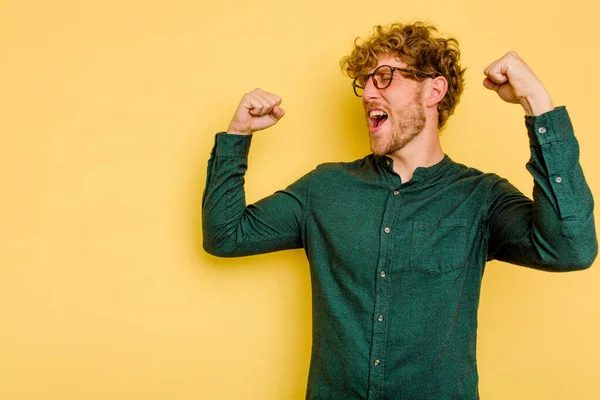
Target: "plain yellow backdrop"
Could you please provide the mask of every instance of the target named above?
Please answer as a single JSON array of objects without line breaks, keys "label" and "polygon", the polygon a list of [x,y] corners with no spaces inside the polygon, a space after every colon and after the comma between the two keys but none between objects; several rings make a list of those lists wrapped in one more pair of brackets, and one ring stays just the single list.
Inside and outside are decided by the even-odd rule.
[{"label": "plain yellow backdrop", "polygon": [[[303,399],[311,344],[310,280],[302,250],[235,259],[217,259],[201,250],[200,205],[207,161],[215,133],[225,129],[242,94],[257,86],[281,95],[287,115],[275,128],[255,134],[247,179],[247,200],[253,202],[287,185],[321,162],[359,159],[369,151],[360,104],[338,66],[339,59],[350,51],[354,37],[369,35],[374,24],[425,19],[460,40],[468,87],[442,138],[445,151],[456,161],[504,176],[529,195],[533,184],[525,168],[529,153],[521,107],[504,103],[481,86],[483,68],[513,48],[537,71],[556,103],[568,106],[581,147],[581,163],[596,199],[600,198],[598,111],[600,47],[596,38],[598,7],[585,0],[515,1],[494,2],[435,0],[421,2],[182,0],[160,1],[122,0],[0,1],[0,398],[8,400],[177,399]],[[600,399],[600,270],[597,265],[583,272],[556,275],[496,262],[487,265],[481,298],[478,354],[482,399]]]}]

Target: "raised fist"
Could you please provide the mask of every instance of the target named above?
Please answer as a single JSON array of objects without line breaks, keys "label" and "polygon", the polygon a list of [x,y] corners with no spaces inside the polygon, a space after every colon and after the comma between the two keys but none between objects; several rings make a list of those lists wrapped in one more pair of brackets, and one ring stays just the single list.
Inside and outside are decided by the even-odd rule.
[{"label": "raised fist", "polygon": [[489,65],[484,71],[485,78],[482,84],[488,89],[495,91],[502,100],[511,103],[521,104],[528,115],[539,115],[553,109],[553,105],[550,97],[541,81],[537,77],[530,67],[522,60],[516,52],[511,51]]},{"label": "raised fist", "polygon": [[243,96],[227,129],[227,133],[249,135],[256,131],[268,128],[275,124],[284,116],[285,112],[280,106],[282,99],[275,95],[257,88]]}]

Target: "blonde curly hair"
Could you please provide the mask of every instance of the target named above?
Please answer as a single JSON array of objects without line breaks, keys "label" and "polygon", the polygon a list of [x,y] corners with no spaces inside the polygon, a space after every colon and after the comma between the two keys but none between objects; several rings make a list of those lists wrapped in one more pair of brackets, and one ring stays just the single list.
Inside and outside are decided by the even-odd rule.
[{"label": "blonde curly hair", "polygon": [[[394,23],[387,27],[379,25],[375,26],[372,35],[364,41],[357,37],[354,42],[354,48],[351,54],[342,58],[340,64],[343,71],[352,79],[361,74],[376,67],[378,62],[377,57],[381,54],[389,54],[397,57],[409,67],[418,71],[445,77],[448,83],[447,93],[438,105],[438,128],[442,130],[458,103],[464,88],[464,76],[465,70],[460,67],[460,52],[457,39],[437,37],[437,27],[419,22],[409,24]],[[410,78],[421,81],[425,78],[413,74]]]}]

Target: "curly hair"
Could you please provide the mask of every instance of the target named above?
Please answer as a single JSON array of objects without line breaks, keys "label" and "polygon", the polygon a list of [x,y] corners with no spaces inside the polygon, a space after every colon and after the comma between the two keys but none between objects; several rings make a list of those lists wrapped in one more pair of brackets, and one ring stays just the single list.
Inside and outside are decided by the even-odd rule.
[{"label": "curly hair", "polygon": [[[436,37],[437,28],[420,22],[409,24],[394,23],[387,27],[379,25],[374,27],[372,36],[363,41],[359,37],[354,40],[354,48],[351,54],[342,58],[340,62],[341,68],[349,77],[354,79],[358,75],[376,67],[378,54],[389,54],[397,57],[410,68],[423,72],[445,77],[448,83],[447,93],[438,105],[438,128],[442,130],[458,103],[464,88],[464,76],[465,70],[460,67],[460,52],[457,39]],[[414,75],[410,77],[420,82],[425,78]]]}]

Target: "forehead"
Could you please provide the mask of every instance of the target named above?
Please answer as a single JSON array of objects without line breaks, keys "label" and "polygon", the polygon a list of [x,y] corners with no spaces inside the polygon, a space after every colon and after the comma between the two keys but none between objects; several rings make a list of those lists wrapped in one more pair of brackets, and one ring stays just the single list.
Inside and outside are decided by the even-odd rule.
[{"label": "forehead", "polygon": [[391,54],[386,53],[382,53],[377,56],[377,64],[371,70],[371,72],[376,68],[382,65],[387,65],[395,67],[406,67],[406,63],[402,62],[400,59],[395,56]]}]

